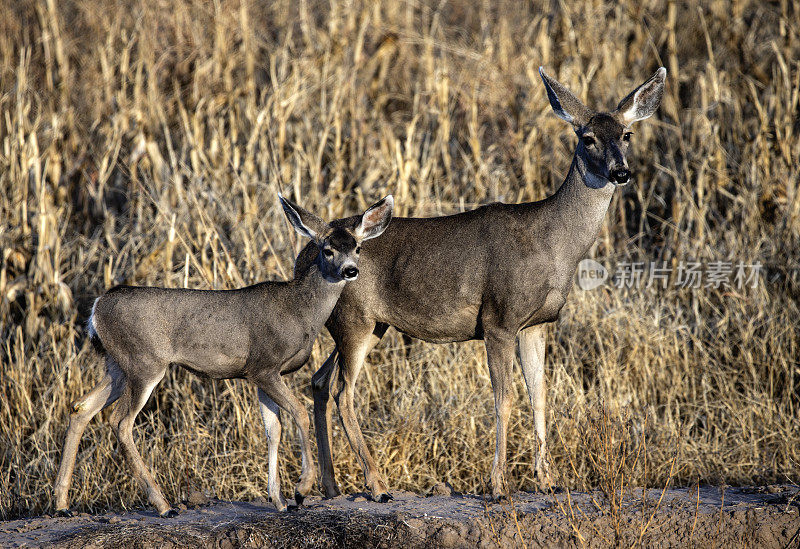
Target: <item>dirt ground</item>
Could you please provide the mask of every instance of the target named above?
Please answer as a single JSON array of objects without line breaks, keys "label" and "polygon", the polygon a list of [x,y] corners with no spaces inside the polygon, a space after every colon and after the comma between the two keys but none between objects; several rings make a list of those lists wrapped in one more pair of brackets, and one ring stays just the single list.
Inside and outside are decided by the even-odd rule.
[{"label": "dirt ground", "polygon": [[521,492],[504,502],[492,503],[480,496],[453,493],[444,485],[437,486],[437,495],[425,497],[406,492],[395,492],[392,502],[381,504],[367,500],[363,495],[349,495],[327,500],[315,497],[307,499],[304,507],[280,514],[264,500],[246,503],[208,500],[198,492],[182,505],[178,518],[161,519],[150,510],[99,515],[82,514],[69,518],[48,516],[0,522],[0,547],[48,546],[61,547],[187,547],[198,548],[263,547],[408,547],[585,546],[596,547],[641,545],[656,547],[800,547],[800,487],[784,485],[748,488],[704,487],[667,490],[659,504],[660,490],[626,492],[621,511],[615,514],[600,493],[559,492],[549,495]]}]

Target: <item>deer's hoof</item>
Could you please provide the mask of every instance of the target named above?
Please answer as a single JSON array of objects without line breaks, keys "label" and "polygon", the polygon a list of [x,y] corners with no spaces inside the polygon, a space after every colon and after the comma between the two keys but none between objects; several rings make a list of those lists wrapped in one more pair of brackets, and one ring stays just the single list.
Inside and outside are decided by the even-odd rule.
[{"label": "deer's hoof", "polygon": [[56,511],[56,515],[60,517],[69,518],[73,517],[75,516],[73,512],[69,509],[61,509]]},{"label": "deer's hoof", "polygon": [[174,508],[170,508],[165,512],[160,515],[163,518],[174,518],[178,516],[179,515],[179,511],[178,510]]},{"label": "deer's hoof", "polygon": [[303,502],[305,498],[299,491],[295,490],[294,498],[297,506],[299,508],[303,506]]},{"label": "deer's hoof", "polygon": [[491,500],[492,498],[492,502],[497,503],[499,503],[507,500],[508,498],[507,494],[501,493],[497,493],[499,494],[493,494]]},{"label": "deer's hoof", "polygon": [[374,498],[375,501],[379,503],[386,503],[392,500],[393,500],[393,496],[391,494],[387,493],[382,493],[376,498]]},{"label": "deer's hoof", "polygon": [[278,512],[283,512],[287,511],[288,508],[285,500],[281,497],[279,499],[277,498],[270,498],[275,506]]}]

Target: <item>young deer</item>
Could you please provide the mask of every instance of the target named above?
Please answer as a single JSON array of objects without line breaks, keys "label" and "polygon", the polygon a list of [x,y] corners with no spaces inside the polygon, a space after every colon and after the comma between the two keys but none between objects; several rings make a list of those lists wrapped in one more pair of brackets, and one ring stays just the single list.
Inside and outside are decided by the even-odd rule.
[{"label": "young deer", "polygon": [[[628,183],[630,174],[626,157],[631,136],[630,125],[654,114],[661,100],[666,74],[664,67],[626,97],[610,112],[594,112],[587,108],[569,90],[539,69],[554,113],[571,124],[579,139],[568,175],[556,193],[542,201],[520,204],[491,204],[461,214],[432,218],[396,218],[381,239],[363,245],[364,266],[359,280],[347,286],[326,325],[337,347],[313,378],[315,424],[324,492],[330,497],[340,494],[334,476],[330,444],[331,394],[336,400],[347,436],[362,465],[368,490],[378,502],[390,499],[385,482],[366,447],[354,409],[355,382],[366,356],[390,325],[408,335],[431,342],[449,342],[482,339],[485,344],[496,409],[496,446],[491,476],[493,497],[505,495],[506,435],[510,412],[511,378],[515,338],[519,332],[519,355],[531,405],[538,446],[534,469],[541,487],[550,484],[545,441],[545,383],[544,374],[545,324],[557,319],[571,287],[576,266],[595,240],[616,187]],[[309,246],[298,257],[296,266],[306,265],[317,252]]]},{"label": "young deer", "polygon": [[281,431],[278,408],[287,410],[299,427],[302,452],[302,473],[294,495],[298,505],[313,487],[315,476],[309,436],[309,415],[281,378],[305,365],[314,341],[348,282],[357,279],[361,243],[381,235],[391,220],[393,200],[389,195],[362,214],[328,223],[286,199],[279,197],[286,216],[299,234],[310,239],[315,257],[289,282],[266,282],[237,290],[209,291],[120,286],[112,289],[96,300],[87,326],[92,341],[105,357],[106,375],[97,386],[73,405],[55,488],[55,508],[63,514],[69,514],[67,496],[80,438],[92,416],[119,399],[110,420],[134,475],[146,491],[150,501],[162,516],[175,516],[135,446],[132,433],[133,421],[171,364],[214,379],[246,378],[257,385],[260,408],[268,440],[268,494],[280,512],[287,508],[281,492],[277,466],[277,454]]}]

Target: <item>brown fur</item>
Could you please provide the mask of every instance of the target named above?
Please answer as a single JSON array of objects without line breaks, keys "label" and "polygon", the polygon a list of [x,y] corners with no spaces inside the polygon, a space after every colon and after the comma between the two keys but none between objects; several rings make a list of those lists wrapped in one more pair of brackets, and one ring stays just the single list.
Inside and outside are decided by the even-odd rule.
[{"label": "brown fur", "polygon": [[181,366],[193,372],[216,379],[244,378],[256,384],[269,446],[268,493],[279,510],[286,510],[277,473],[277,451],[281,429],[277,409],[286,409],[298,425],[303,459],[301,478],[294,493],[299,504],[310,491],[315,481],[307,411],[281,378],[305,365],[315,340],[349,278],[356,276],[360,242],[380,235],[391,218],[393,201],[390,196],[370,208],[364,216],[349,218],[346,224],[329,224],[281,196],[282,207],[293,226],[302,235],[312,239],[313,259],[293,281],[267,282],[236,290],[223,291],[121,286],[113,288],[96,300],[88,325],[90,336],[105,357],[106,375],[96,387],[73,406],[55,487],[55,507],[58,512],[68,513],[68,491],[81,435],[89,421],[101,410],[119,400],[110,419],[131,470],[161,515],[175,515],[135,446],[132,432],[134,419],[170,366]]},{"label": "brown fur", "polygon": [[[367,487],[378,501],[389,497],[387,487],[364,442],[353,407],[355,381],[365,357],[389,326],[431,343],[483,339],[486,346],[497,417],[497,440],[492,476],[493,495],[498,497],[504,494],[506,432],[510,408],[510,383],[515,339],[521,330],[520,353],[540,446],[535,467],[542,483],[549,483],[544,436],[543,324],[556,319],[565,303],[577,265],[596,238],[615,188],[610,179],[627,179],[627,122],[620,112],[592,113],[564,87],[541,71],[554,111],[571,123],[580,138],[569,173],[557,193],[541,201],[522,204],[490,204],[468,212],[436,218],[396,218],[381,239],[364,243],[360,278],[345,289],[326,324],[337,347],[314,377],[315,419],[323,486],[328,497],[340,493],[334,478],[330,444],[331,394],[338,404],[346,434],[365,471]],[[663,68],[639,89],[648,105],[634,104],[636,115],[653,114],[665,80]],[[296,269],[310,262],[314,250],[308,246],[297,258]]]}]

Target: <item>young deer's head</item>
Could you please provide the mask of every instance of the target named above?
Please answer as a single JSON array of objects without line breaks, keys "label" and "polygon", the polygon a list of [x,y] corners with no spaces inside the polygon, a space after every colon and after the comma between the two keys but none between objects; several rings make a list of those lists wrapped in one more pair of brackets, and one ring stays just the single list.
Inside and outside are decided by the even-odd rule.
[{"label": "young deer's head", "polygon": [[626,185],[631,177],[626,156],[631,136],[630,126],[635,122],[648,118],[656,111],[662,98],[667,70],[663,67],[659,68],[653,76],[623,99],[612,112],[595,112],[589,109],[563,85],[546,74],[541,66],[539,72],[544,82],[549,100],[553,109],[558,116],[571,124],[579,138],[576,154],[582,159],[586,169],[584,180],[587,186],[597,188],[605,186],[609,181],[618,186]]},{"label": "young deer's head", "polygon": [[378,236],[387,228],[392,217],[393,198],[390,194],[373,205],[362,214],[328,223],[279,194],[280,202],[289,221],[299,234],[312,240],[318,250],[315,262],[324,278],[334,283],[356,279],[359,273],[358,264],[362,242]]}]

